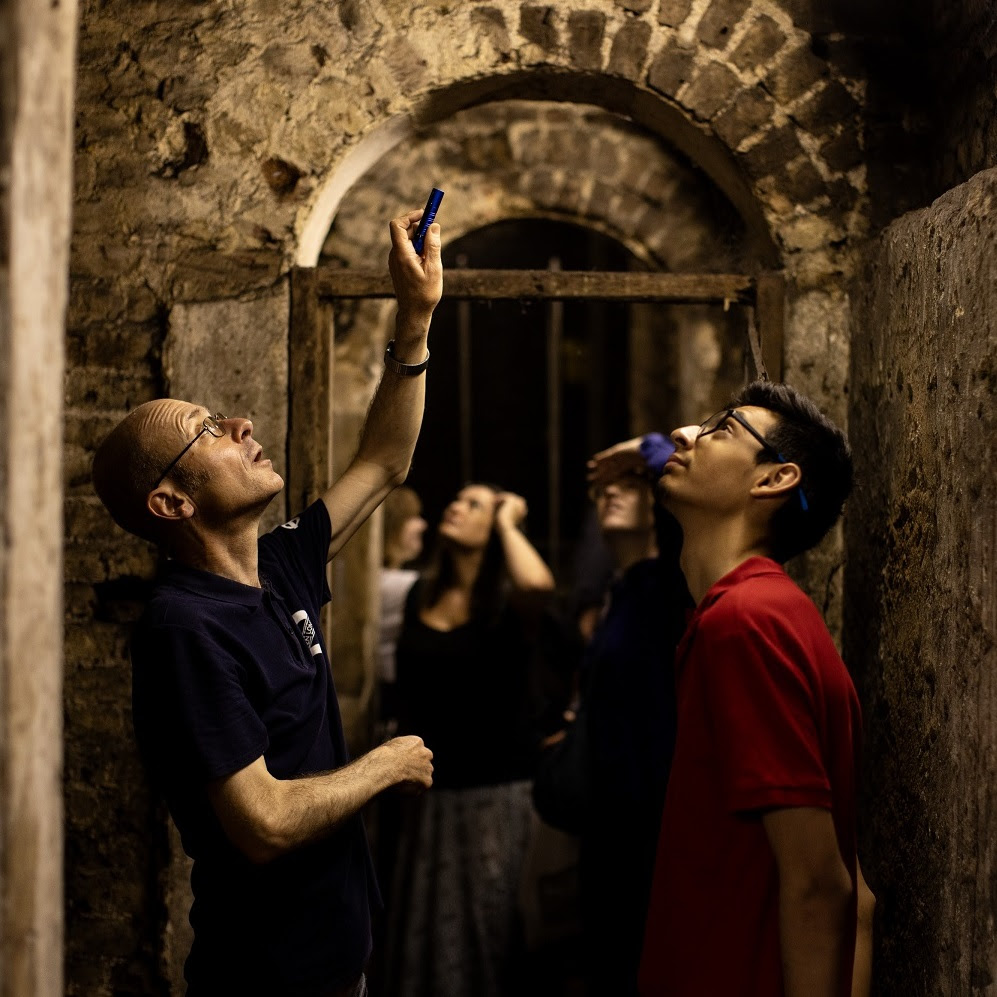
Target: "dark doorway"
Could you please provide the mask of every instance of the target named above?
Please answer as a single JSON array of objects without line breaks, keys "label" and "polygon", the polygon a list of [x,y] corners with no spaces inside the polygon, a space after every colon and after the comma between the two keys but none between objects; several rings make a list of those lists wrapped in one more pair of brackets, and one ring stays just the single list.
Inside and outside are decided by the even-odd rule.
[{"label": "dark doorway", "polygon": [[[629,435],[628,395],[629,367],[628,304],[594,301],[540,302],[464,302],[445,299],[435,313],[431,335],[432,367],[427,386],[426,416],[408,482],[421,496],[429,523],[435,524],[449,499],[468,480],[488,481],[524,495],[529,505],[528,534],[563,582],[586,512],[585,460],[595,451]],[[625,247],[601,233],[572,224],[544,219],[505,221],[474,231],[448,246],[443,258],[447,268],[546,269],[553,264],[564,270],[623,270],[644,268]]]}]

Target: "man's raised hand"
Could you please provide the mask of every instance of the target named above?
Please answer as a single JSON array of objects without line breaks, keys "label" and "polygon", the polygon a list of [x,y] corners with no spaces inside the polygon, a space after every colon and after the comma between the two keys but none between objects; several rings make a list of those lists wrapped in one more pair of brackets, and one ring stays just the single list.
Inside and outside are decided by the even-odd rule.
[{"label": "man's raised hand", "polygon": [[432,223],[426,234],[423,256],[417,255],[412,241],[422,214],[422,210],[415,210],[392,219],[389,226],[392,244],[388,260],[389,270],[401,314],[415,318],[428,319],[442,297],[443,283],[443,269],[441,257],[441,231],[438,223]]}]

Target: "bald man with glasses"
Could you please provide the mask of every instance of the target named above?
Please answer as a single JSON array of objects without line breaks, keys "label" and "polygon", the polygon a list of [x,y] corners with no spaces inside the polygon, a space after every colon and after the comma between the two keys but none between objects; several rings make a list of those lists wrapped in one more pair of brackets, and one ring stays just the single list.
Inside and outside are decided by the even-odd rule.
[{"label": "bald man with glasses", "polygon": [[363,972],[371,951],[371,916],[381,903],[359,810],[377,794],[397,784],[425,789],[432,784],[432,753],[417,736],[396,738],[350,761],[318,614],[329,597],[324,566],[407,473],[422,421],[430,321],[443,292],[440,226],[430,226],[422,256],[412,244],[421,211],[392,220],[389,266],[398,304],[395,334],[354,461],[320,498],[299,516],[259,539],[260,518],[283,486],[248,418],[228,416],[176,398],[140,405],[114,429],[96,453],[92,475],[98,494],[119,526],[158,545],[168,558],[132,640],[134,726],[151,778],[164,795],[192,864],[194,943],[185,966],[189,996],[229,994],[298,997],[359,997],[367,991]]},{"label": "bald man with glasses", "polygon": [[[697,997],[718,994],[746,997],[844,997],[869,991],[872,895],[861,878],[856,847],[856,787],[862,720],[855,688],[816,607],[788,577],[782,564],[818,543],[838,519],[852,484],[851,456],[845,436],[809,400],[787,385],[761,381],[749,385],[730,405],[703,423],[674,430],[669,447],[658,449],[658,498],[682,527],[681,567],[696,607],[674,655],[678,702],[677,737],[662,819],[639,981],[640,997]],[[637,459],[634,440],[595,457],[596,475]]]}]

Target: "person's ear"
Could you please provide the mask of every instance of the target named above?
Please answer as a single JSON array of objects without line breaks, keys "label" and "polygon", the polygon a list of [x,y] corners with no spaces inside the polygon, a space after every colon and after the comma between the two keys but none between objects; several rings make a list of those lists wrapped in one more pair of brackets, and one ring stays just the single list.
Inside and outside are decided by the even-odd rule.
[{"label": "person's ear", "polygon": [[195,506],[187,494],[167,484],[162,484],[149,493],[146,500],[148,510],[156,518],[172,521],[177,521],[191,518],[195,511]]},{"label": "person's ear", "polygon": [[763,499],[779,499],[787,497],[802,481],[802,472],[798,464],[791,462],[785,462],[766,466],[750,491],[751,496]]}]

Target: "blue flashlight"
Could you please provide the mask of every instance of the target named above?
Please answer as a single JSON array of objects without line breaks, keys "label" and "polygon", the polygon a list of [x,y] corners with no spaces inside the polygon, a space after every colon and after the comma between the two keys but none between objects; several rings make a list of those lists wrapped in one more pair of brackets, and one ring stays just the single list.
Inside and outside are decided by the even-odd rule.
[{"label": "blue flashlight", "polygon": [[443,191],[434,187],[431,192],[413,240],[413,246],[418,255],[422,255],[426,233],[435,218],[440,204],[444,195]]}]

